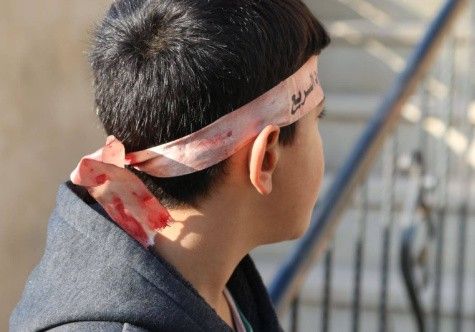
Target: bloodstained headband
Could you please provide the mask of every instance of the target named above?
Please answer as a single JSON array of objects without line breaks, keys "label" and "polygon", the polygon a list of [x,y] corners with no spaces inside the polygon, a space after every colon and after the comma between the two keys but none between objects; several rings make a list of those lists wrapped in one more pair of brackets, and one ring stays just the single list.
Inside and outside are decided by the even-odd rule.
[{"label": "bloodstained headband", "polygon": [[156,177],[172,177],[192,173],[209,167],[229,157],[252,140],[267,126],[272,124],[282,127],[293,123],[315,108],[323,100],[323,92],[318,79],[318,56],[313,55],[297,72],[268,91],[242,107],[229,113],[203,128],[177,140],[143,150],[126,154],[123,144],[112,135],[107,138],[106,145],[97,151],[82,158],[70,177],[74,184],[85,187],[91,195],[117,224],[145,247],[153,245],[155,235],[173,220],[166,209],[137,176],[123,166],[130,165],[136,169]]}]

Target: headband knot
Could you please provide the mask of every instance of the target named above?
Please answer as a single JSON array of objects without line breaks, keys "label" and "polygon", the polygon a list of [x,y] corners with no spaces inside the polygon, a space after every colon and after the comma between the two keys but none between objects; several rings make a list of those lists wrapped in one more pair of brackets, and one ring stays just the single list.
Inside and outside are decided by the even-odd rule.
[{"label": "headband knot", "polygon": [[127,164],[125,156],[125,149],[122,143],[113,136],[108,136],[106,143],[102,148],[93,153],[82,158],[76,168],[71,174],[71,181],[75,184],[85,187],[89,193],[106,211],[113,220],[130,235],[146,247],[154,244],[154,237],[159,230],[169,225],[171,217],[166,208],[162,206],[157,198],[152,194],[141,180],[123,165]]}]

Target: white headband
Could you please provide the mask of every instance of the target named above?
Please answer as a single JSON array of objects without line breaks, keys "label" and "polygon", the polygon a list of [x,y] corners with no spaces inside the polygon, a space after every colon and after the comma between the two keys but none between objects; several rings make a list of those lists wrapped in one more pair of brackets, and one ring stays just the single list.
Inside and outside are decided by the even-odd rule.
[{"label": "white headband", "polygon": [[138,170],[157,177],[170,177],[188,174],[207,168],[229,157],[258,135],[267,126],[273,124],[281,127],[293,123],[318,106],[323,99],[323,91],[318,79],[318,56],[314,55],[294,74],[273,88],[242,107],[225,115],[209,125],[180,139],[140,151],[125,154],[125,149],[122,143],[113,136],[107,138],[106,145],[92,154],[83,157],[71,175],[71,181],[75,184],[84,186],[115,222],[145,247],[153,245],[155,235],[172,220],[168,212],[137,176],[124,167],[129,164]]}]

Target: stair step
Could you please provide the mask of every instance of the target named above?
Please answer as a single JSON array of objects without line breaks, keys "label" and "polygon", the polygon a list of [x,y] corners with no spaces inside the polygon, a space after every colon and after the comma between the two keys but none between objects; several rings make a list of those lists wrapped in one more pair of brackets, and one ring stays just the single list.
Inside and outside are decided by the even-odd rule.
[{"label": "stair step", "polygon": [[357,12],[347,5],[338,1],[318,0],[302,0],[309,8],[319,20],[324,21],[324,20],[345,19],[350,19],[357,18],[361,17]]},{"label": "stair step", "polygon": [[[334,239],[334,250],[335,262],[341,265],[354,267],[355,259],[356,241],[359,228],[359,212],[353,209],[353,211],[346,213],[338,226],[338,229]],[[379,269],[381,262],[381,257],[383,249],[383,233],[384,227],[381,223],[381,213],[369,213],[366,226],[366,240],[364,244],[364,265],[365,269]],[[444,252],[443,256],[444,264],[443,269],[444,273],[451,273],[457,269],[459,254],[457,244],[459,243],[460,229],[457,217],[450,217],[446,219],[444,231]],[[277,244],[262,246],[255,250],[256,257],[263,261],[270,262],[277,264],[281,262],[291,254],[295,248],[296,242],[290,241]],[[475,224],[472,222],[467,225],[465,235],[466,250],[465,267],[465,272],[475,278],[475,244],[470,239],[475,237]],[[399,215],[396,215],[391,238],[391,260],[396,260],[395,257],[399,257],[399,251],[401,244],[403,226],[401,225]],[[436,239],[434,238],[429,243],[430,265],[433,269],[434,263]],[[398,262],[394,261],[393,272],[399,272],[399,267]]]},{"label": "stair step", "polygon": [[[329,32],[334,43],[338,43],[351,44],[357,46],[365,45],[372,40],[377,40],[381,42],[386,46],[412,47],[420,41],[428,27],[428,22],[420,20],[409,20],[406,18],[396,21],[392,20],[383,24],[378,24],[369,20],[360,18],[354,19],[342,19],[325,22],[325,26]],[[468,42],[470,37],[469,30],[465,28],[463,24],[458,24],[455,29],[454,38],[459,42]]]},{"label": "stair step", "polygon": [[[323,310],[320,306],[316,306],[301,304],[298,316],[298,331],[303,332],[313,332],[323,330],[322,325]],[[328,331],[333,332],[339,332],[354,331],[351,308],[334,305],[331,311]],[[392,312],[389,315],[387,325],[387,331],[416,331],[412,316],[404,313]],[[360,327],[359,331],[379,331],[379,319],[378,312],[366,310],[362,310],[360,316]],[[280,321],[285,331],[290,331],[289,324],[290,313]],[[445,328],[440,330],[447,331]],[[468,327],[464,332],[469,330]]]},{"label": "stair step", "polygon": [[358,122],[362,122],[366,123],[374,113],[381,102],[381,95],[376,94],[336,93],[331,91],[326,93],[325,94],[325,102],[326,116],[324,122],[330,121],[339,122],[348,122],[353,123]]},{"label": "stair step", "polygon": [[[328,89],[324,87],[326,116],[323,125],[327,122],[350,123],[362,123],[367,124],[383,102],[384,94],[368,93],[339,93]],[[408,103],[403,108],[401,121],[410,124],[417,124],[423,116],[421,106],[421,97],[420,92],[412,96]],[[456,110],[452,116],[452,126],[457,127],[461,127],[468,121],[474,121],[470,117],[470,113],[467,108],[467,100],[454,100],[454,110]],[[441,119],[445,117],[446,108],[441,109],[439,100],[430,99],[425,105],[426,112],[430,112],[430,116]],[[439,86],[439,89],[446,91],[444,86]],[[433,84],[439,84],[439,81],[435,80]]]},{"label": "stair step", "polygon": [[321,0],[303,0],[313,13],[321,20],[349,19],[360,18],[372,19],[379,22],[389,18],[396,21],[402,19],[410,19],[414,20],[419,19],[425,20],[429,17],[440,7],[441,1],[437,0],[427,0],[423,1],[423,6],[416,6],[407,1],[377,0],[337,0],[333,1]]},{"label": "stair step", "polygon": [[[351,266],[339,265],[335,261],[331,286],[332,306],[339,308],[351,308],[354,294],[354,271]],[[381,275],[379,270],[366,268],[362,273],[361,296],[361,306],[363,310],[377,312],[380,304],[380,295]],[[323,301],[324,273],[322,263],[313,267],[302,289],[301,296],[301,303],[309,306],[320,307]],[[388,301],[388,311],[393,312],[411,314],[410,307],[403,282],[399,271],[391,271],[389,278]],[[442,284],[442,296],[444,300],[441,306],[443,316],[451,316],[455,307],[456,293],[456,276],[453,272],[444,274]],[[469,277],[464,286],[464,303],[463,316],[473,319],[473,314],[475,307],[475,298],[467,295],[475,293],[475,283]],[[252,254],[258,269],[266,285],[268,285],[275,274],[277,264],[257,258]],[[428,288],[421,291],[421,297],[426,308],[430,308],[434,288],[432,282]]]},{"label": "stair step", "polygon": [[[456,217],[459,213],[461,206],[468,204],[468,216],[475,216],[475,205],[472,200],[467,199],[467,194],[471,192],[475,192],[475,181],[470,181],[467,183],[466,179],[452,177],[447,184],[447,195],[449,198],[445,210],[447,217]],[[370,212],[376,212],[380,210],[383,203],[383,191],[386,190],[382,177],[376,173],[372,173],[366,181],[368,201],[368,208]],[[393,187],[393,210],[399,213],[404,211],[408,194],[408,188],[413,183],[412,179],[402,176],[398,176]],[[333,184],[335,173],[327,171],[320,192],[320,198],[324,195],[326,190]],[[426,195],[428,202],[434,210],[438,208],[437,201],[435,193]],[[350,202],[349,209],[355,208],[354,202]]]},{"label": "stair step", "polygon": [[337,20],[325,23],[325,26],[330,33],[333,42],[344,43],[349,43],[355,45],[362,45],[367,43],[371,40],[378,40],[384,42],[385,46],[394,45],[412,47],[420,40],[427,28],[427,23],[419,21],[392,21],[389,23],[381,26],[365,19],[351,19],[349,20]]},{"label": "stair step", "polygon": [[[475,165],[475,144],[472,138],[466,131],[468,114],[460,114],[466,107],[456,107],[458,115],[453,117],[453,124],[447,125],[442,121],[443,115],[435,114],[428,117],[424,117],[422,126],[419,119],[413,120],[413,115],[404,115],[397,127],[396,135],[398,148],[398,154],[407,154],[419,149],[419,145],[421,134],[419,126],[421,126],[423,135],[428,138],[430,158],[438,157],[435,160],[442,160],[435,153],[440,153],[442,145],[446,147],[450,157],[450,172],[451,180],[460,171],[462,162],[469,167]],[[334,94],[328,94],[328,99],[325,106],[327,117],[319,123],[319,131],[321,135],[325,152],[325,159],[326,171],[335,172],[339,170],[362,135],[374,113],[379,102],[376,97],[368,99],[351,96],[340,100],[333,98]],[[381,173],[380,155],[373,167],[373,172]],[[439,166],[429,164],[429,169],[433,170]],[[410,110],[417,104],[407,104]],[[355,107],[351,108],[351,103],[355,103]]]},{"label": "stair step", "polygon": [[[383,217],[380,207],[382,187],[381,179],[372,176],[369,180],[368,192],[369,198],[368,204],[369,208],[366,215],[366,228],[364,249],[365,253],[364,260],[365,268],[376,270],[380,267],[383,242],[382,234],[384,230]],[[464,196],[460,194],[460,190],[453,181],[448,188],[448,194],[452,199],[445,215],[445,227],[443,231],[444,244],[443,269],[444,273],[453,273],[457,268],[459,254],[457,245],[460,241],[460,215],[457,210],[457,205]],[[335,262],[340,265],[352,267],[355,261],[355,245],[360,226],[361,211],[350,204],[341,216],[341,220],[338,226],[334,241],[335,253]],[[398,251],[401,244],[402,231],[407,225],[405,212],[402,208],[407,195],[408,182],[400,180],[394,188],[396,206],[393,218],[393,227],[391,241],[391,258],[393,264],[392,268],[394,273],[399,273],[398,261],[393,257],[399,257]],[[295,240],[259,247],[253,252],[260,261],[271,262],[277,265],[289,256],[299,241]],[[472,204],[468,217],[465,232],[466,253],[465,264],[466,273],[472,276],[475,281],[475,242],[469,240],[475,237],[475,224],[473,220],[475,213],[475,208]],[[430,263],[433,268],[435,253],[435,236],[430,242]],[[332,182],[332,175],[328,175],[324,180],[321,197]]]},{"label": "stair step", "polygon": [[[301,304],[298,316],[298,331],[303,332],[308,332],[323,331],[322,324],[323,311],[320,306]],[[350,307],[341,307],[335,304],[331,309],[328,331],[333,332],[339,332],[354,331],[352,311]],[[413,315],[405,312],[390,311],[387,316],[386,327],[385,331],[398,332],[418,331]],[[359,326],[359,331],[380,331],[379,311],[367,310],[363,308],[360,313]],[[450,331],[454,330],[454,320],[453,316],[442,316],[439,331]],[[461,331],[473,331],[473,319],[469,318],[462,319]],[[281,319],[281,323],[285,331],[290,331],[290,312]],[[430,316],[428,323],[431,323]]]},{"label": "stair step", "polygon": [[368,47],[370,48],[356,48],[350,45],[343,45],[341,46],[331,45],[322,54],[320,58],[319,75],[324,91],[329,92],[343,94],[383,95],[391,86],[396,76],[404,66],[410,50],[406,48],[392,49],[387,48],[383,45]]}]

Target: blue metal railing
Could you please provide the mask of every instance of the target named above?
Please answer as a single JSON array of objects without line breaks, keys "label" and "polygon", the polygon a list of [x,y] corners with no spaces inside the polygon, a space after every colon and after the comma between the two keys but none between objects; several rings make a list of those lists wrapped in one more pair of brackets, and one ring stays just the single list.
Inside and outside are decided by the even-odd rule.
[{"label": "blue metal railing", "polygon": [[365,179],[369,169],[380,150],[385,140],[397,126],[400,118],[402,107],[413,93],[430,66],[443,39],[451,27],[457,16],[467,1],[463,0],[450,0],[445,2],[410,57],[404,70],[398,77],[390,91],[386,95],[381,105],[370,121],[364,132],[353,148],[348,158],[338,173],[332,185],[318,204],[312,217],[311,224],[307,232],[297,245],[293,252],[282,265],[269,286],[269,293],[278,313],[282,315],[298,295],[310,267],[322,254],[330,241],[338,223],[339,216],[348,204],[350,196],[357,185]]}]

